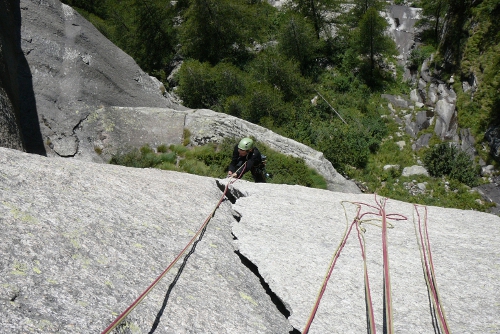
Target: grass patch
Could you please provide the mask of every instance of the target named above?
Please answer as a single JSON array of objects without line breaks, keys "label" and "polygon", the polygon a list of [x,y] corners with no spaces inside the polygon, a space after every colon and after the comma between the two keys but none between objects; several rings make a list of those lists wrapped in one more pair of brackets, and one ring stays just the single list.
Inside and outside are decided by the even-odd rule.
[{"label": "grass patch", "polygon": [[[150,146],[146,146],[113,156],[109,163],[138,168],[156,168],[166,170],[170,170],[217,178],[225,178],[227,174],[227,168],[230,164],[234,147],[238,141],[237,139],[226,139],[221,144],[210,143],[202,146],[188,147],[181,145],[170,145],[167,149],[166,145],[160,145],[154,150]],[[287,156],[271,149],[262,143],[258,143],[257,146],[261,153],[267,156],[266,170],[272,177],[267,180],[268,183],[283,184],[294,184],[323,189],[327,189],[327,184],[324,178],[313,169],[309,168],[305,163],[303,159]],[[246,173],[243,179],[253,181],[251,173]]]}]

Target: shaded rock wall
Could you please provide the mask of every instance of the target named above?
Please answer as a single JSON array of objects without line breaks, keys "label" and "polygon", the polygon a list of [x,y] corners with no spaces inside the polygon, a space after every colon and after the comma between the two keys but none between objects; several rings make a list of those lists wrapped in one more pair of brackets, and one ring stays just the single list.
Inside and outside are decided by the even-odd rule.
[{"label": "shaded rock wall", "polygon": [[21,47],[28,63],[32,78],[32,88],[36,102],[37,120],[48,156],[71,157],[77,155],[80,149],[80,140],[75,133],[90,113],[102,106],[159,107],[182,108],[163,95],[158,81],[150,77],[140,69],[133,59],[109,41],[92,25],[70,7],[55,0],[41,1],[24,0],[20,2],[22,19],[21,34]]},{"label": "shaded rock wall", "polygon": [[20,48],[20,10],[18,1],[13,1],[1,0],[0,3],[0,146],[20,150],[24,149],[20,126],[20,95],[17,75],[19,66],[19,61],[18,57],[22,55]]}]

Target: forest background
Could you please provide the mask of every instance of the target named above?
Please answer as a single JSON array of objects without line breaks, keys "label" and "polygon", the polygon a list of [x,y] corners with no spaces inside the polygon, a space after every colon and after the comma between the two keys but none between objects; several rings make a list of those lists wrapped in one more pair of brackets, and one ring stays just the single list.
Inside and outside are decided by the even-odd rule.
[{"label": "forest background", "polygon": [[[134,58],[143,70],[156,77],[189,108],[205,108],[232,115],[262,126],[321,151],[341,174],[356,181],[366,191],[415,203],[486,211],[489,206],[470,188],[487,180],[479,177],[478,158],[490,164],[497,164],[484,146],[484,133],[490,127],[500,122],[500,31],[499,26],[500,0],[394,0],[394,4],[422,8],[418,41],[406,65],[416,74],[423,61],[432,55],[431,65],[440,74],[440,79],[476,77],[479,85],[473,96],[462,90],[459,79],[453,87],[457,94],[458,123],[460,128],[469,128],[476,139],[478,155],[475,162],[452,146],[445,145],[434,135],[428,147],[415,152],[409,144],[402,149],[395,143],[400,140],[411,141],[408,135],[397,138],[394,134],[400,132],[399,125],[388,117],[387,101],[381,98],[381,94],[408,95],[417,82],[403,79],[404,69],[397,65],[397,48],[387,33],[388,24],[382,13],[389,3],[381,0],[290,0],[280,7],[274,7],[264,0],[64,0],[89,20],[110,40]],[[401,168],[421,162],[429,171],[430,177],[422,176],[402,177]],[[418,184],[424,184],[424,191],[412,191]],[[383,169],[387,165],[400,165],[399,169]],[[172,77],[172,72],[182,61],[182,65]]]}]

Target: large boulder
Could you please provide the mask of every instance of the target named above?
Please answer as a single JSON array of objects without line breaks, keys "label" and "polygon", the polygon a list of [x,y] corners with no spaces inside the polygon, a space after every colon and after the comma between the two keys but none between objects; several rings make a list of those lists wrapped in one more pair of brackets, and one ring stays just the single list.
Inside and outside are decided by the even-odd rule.
[{"label": "large boulder", "polygon": [[[329,190],[343,192],[361,193],[359,189],[353,181],[347,180],[335,170],[332,164],[326,159],[322,153],[300,143],[277,134],[270,130],[232,116],[204,109],[182,111],[164,108],[140,108],[109,107],[93,110],[74,132],[81,150],[75,157],[84,160],[98,162],[107,162],[114,154],[147,144],[153,147],[163,144],[181,144],[184,140],[184,129],[188,129],[191,134],[189,139],[193,145],[201,145],[213,142],[220,143],[225,138],[239,138],[249,136],[255,137],[257,141],[264,143],[271,148],[284,154],[304,159],[307,165],[315,170],[326,179]],[[63,141],[57,145],[64,145]]]},{"label": "large boulder", "polygon": [[182,108],[167,97],[163,96],[159,82],[142,71],[132,58],[109,41],[91,24],[70,7],[57,0],[39,1],[23,0],[19,3],[22,9],[21,47],[28,64],[34,98],[37,120],[47,155],[69,157],[80,154],[80,140],[75,132],[94,110],[104,106],[152,107]]},{"label": "large boulder", "polygon": [[[0,326],[6,333],[100,333],[141,294],[175,258],[213,212],[227,181],[173,172],[90,163],[75,159],[47,158],[0,147],[0,220],[2,224],[0,239]],[[288,185],[258,184],[239,180],[231,186],[227,198],[216,211],[196,244],[187,248],[188,252],[127,317],[120,327],[122,333],[224,333],[296,333],[303,330],[335,251],[341,249],[309,334],[366,332],[366,303],[360,242],[354,227],[343,248],[338,248],[360,204],[364,213],[376,204],[374,195],[348,194]],[[435,281],[450,330],[459,333],[488,333],[500,327],[500,273],[498,265],[500,218],[491,214],[435,207],[417,209],[430,241]],[[403,217],[387,230],[387,240],[394,327],[396,333],[435,333],[435,315],[424,276],[418,240],[418,217],[415,205],[388,199],[385,212]],[[383,288],[382,231],[375,220],[362,223],[376,327],[383,333]]]}]

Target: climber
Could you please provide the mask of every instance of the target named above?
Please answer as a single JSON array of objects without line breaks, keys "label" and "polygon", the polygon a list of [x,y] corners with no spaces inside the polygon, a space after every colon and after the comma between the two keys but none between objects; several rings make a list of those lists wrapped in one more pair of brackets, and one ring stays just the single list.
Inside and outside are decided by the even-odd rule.
[{"label": "climber", "polygon": [[[254,145],[254,141],[250,138],[247,137],[240,140],[240,142],[234,147],[232,160],[228,168],[228,177],[241,177],[250,170],[254,180],[257,183],[262,183],[266,182],[265,177],[265,156],[262,156],[258,149]],[[246,162],[246,166],[242,167],[245,162]]]}]

